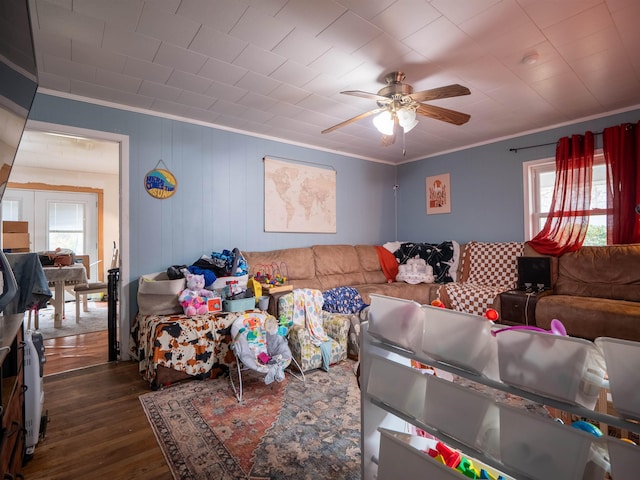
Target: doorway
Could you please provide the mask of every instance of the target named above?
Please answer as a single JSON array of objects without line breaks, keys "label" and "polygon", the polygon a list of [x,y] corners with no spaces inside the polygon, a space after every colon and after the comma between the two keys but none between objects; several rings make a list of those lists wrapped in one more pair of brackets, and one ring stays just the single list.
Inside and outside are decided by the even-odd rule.
[{"label": "doorway", "polygon": [[[31,251],[41,251],[55,248],[62,238],[76,242],[72,248],[76,253],[88,255],[91,259],[90,280],[107,282],[113,247],[117,244],[124,262],[128,241],[122,242],[121,227],[124,207],[128,211],[128,181],[125,174],[126,186],[123,196],[123,176],[121,170],[128,171],[128,137],[108,133],[38,122],[28,122],[9,181],[9,189],[18,184],[26,195],[33,194],[34,217],[29,226],[32,242]],[[79,365],[78,361],[86,347],[85,342],[94,343],[96,335],[92,333],[81,333],[65,340],[64,356],[73,359],[72,369],[96,364],[96,355],[87,355],[87,365]],[[100,341],[100,358],[106,363],[109,356],[106,330]],[[121,302],[118,314],[120,319],[127,300],[118,295]],[[104,301],[104,325],[106,329],[107,321],[107,309]],[[119,328],[118,336],[122,339],[128,336]],[[72,304],[67,310],[71,315],[74,309]],[[120,348],[128,348],[128,340],[124,346],[120,341]]]}]

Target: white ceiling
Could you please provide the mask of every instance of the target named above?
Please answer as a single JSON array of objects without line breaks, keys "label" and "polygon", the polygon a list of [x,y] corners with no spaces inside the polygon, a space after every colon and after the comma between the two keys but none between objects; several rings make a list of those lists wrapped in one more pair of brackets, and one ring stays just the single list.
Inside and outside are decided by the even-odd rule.
[{"label": "white ceiling", "polygon": [[119,175],[120,146],[118,142],[86,138],[80,136],[46,132],[33,130],[26,130],[22,136],[14,165],[21,167],[43,168],[69,171],[74,172],[88,172],[102,174]]},{"label": "white ceiling", "polygon": [[[398,163],[497,139],[640,106],[640,0],[259,0],[30,0],[41,90],[175,116],[224,128],[385,162]],[[472,90],[468,96],[432,101],[436,105],[470,114],[472,119],[461,127],[421,116],[419,125],[406,135],[406,157],[402,151],[402,139],[387,148],[380,145],[380,138],[369,117],[325,135],[320,131],[376,107],[375,101],[338,93],[345,90],[376,92],[384,86],[384,75],[401,69],[416,92],[458,82]],[[524,55],[537,53],[537,63],[523,63]]]}]

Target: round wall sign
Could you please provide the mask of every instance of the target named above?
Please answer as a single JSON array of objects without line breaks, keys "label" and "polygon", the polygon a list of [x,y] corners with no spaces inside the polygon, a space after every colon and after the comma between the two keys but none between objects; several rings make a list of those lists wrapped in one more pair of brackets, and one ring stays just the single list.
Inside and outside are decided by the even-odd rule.
[{"label": "round wall sign", "polygon": [[153,197],[159,199],[165,199],[171,197],[176,192],[177,186],[177,181],[174,175],[169,170],[160,168],[156,168],[148,172],[145,178],[145,190]]}]

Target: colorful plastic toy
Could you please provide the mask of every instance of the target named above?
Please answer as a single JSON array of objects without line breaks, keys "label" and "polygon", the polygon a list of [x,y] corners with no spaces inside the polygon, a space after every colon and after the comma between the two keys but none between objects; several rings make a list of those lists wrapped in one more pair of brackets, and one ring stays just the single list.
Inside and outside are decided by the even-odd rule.
[{"label": "colorful plastic toy", "polygon": [[486,311],[484,316],[489,320],[494,322],[498,320],[499,316],[498,311],[492,308],[488,308]]},{"label": "colorful plastic toy", "polygon": [[551,330],[545,330],[541,328],[527,325],[518,325],[507,327],[492,331],[491,334],[494,336],[499,333],[504,331],[513,330],[527,330],[536,331],[544,333],[550,333],[556,335],[563,336],[567,335],[566,329],[560,320],[554,319],[551,322]]},{"label": "colorful plastic toy", "polygon": [[570,425],[573,427],[582,430],[595,436],[599,438],[603,436],[602,432],[599,428],[592,424],[583,420],[575,421]]}]

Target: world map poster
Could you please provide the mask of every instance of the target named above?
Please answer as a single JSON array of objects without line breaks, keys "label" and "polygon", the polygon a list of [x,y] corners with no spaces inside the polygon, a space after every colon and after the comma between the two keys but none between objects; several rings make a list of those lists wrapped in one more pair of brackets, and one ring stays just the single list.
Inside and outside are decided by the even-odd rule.
[{"label": "world map poster", "polygon": [[265,232],[312,233],[336,233],[336,171],[330,168],[317,167],[301,163],[265,157],[264,162],[265,195],[264,208]]}]

